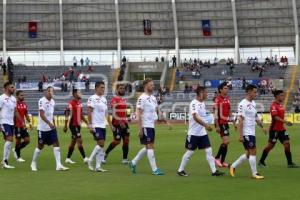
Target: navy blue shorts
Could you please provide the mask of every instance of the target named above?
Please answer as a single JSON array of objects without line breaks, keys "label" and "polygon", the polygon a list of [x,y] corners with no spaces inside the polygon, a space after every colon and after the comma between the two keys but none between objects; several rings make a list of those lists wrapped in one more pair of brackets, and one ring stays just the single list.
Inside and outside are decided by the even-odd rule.
[{"label": "navy blue shorts", "polygon": [[243,136],[243,141],[244,139],[243,143],[244,147],[246,150],[251,149],[255,149],[256,147],[256,137],[254,136],[248,135],[250,136]]},{"label": "navy blue shorts", "polygon": [[38,131],[38,143],[41,144],[52,145],[58,141],[57,130],[55,129],[48,131]]},{"label": "navy blue shorts", "polygon": [[14,126],[12,125],[7,124],[3,124],[2,126],[2,130],[4,137],[13,136],[14,136]]},{"label": "navy blue shorts", "polygon": [[106,129],[104,128],[95,128],[95,131],[93,135],[94,135],[94,139],[95,141],[104,140],[106,139]]},{"label": "navy blue shorts", "polygon": [[195,150],[198,148],[199,149],[205,149],[211,147],[210,141],[208,135],[202,136],[200,136],[188,135],[186,139],[185,147],[186,149],[194,151]]},{"label": "navy blue shorts", "polygon": [[149,144],[154,143],[155,139],[155,129],[153,128],[144,128],[142,129],[143,133],[142,137],[140,139],[140,143],[144,145],[145,145]]}]

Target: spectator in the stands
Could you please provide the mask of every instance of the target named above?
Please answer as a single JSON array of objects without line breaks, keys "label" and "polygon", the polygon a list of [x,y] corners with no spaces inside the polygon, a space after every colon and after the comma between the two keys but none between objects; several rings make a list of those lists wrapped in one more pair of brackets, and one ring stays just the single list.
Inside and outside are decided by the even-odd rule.
[{"label": "spectator in the stands", "polygon": [[84,59],[82,57],[80,60],[81,66],[85,65],[84,64]]},{"label": "spectator in the stands", "polygon": [[39,92],[43,92],[43,81],[41,79],[38,84],[38,90]]},{"label": "spectator in the stands", "polygon": [[178,66],[177,65],[176,63],[177,59],[175,55],[172,57],[172,66],[173,68]]},{"label": "spectator in the stands", "polygon": [[75,55],[73,58],[73,66],[76,67],[77,67],[77,59]]},{"label": "spectator in the stands", "polygon": [[216,66],[218,63],[218,58],[216,57],[215,56],[213,65]]},{"label": "spectator in the stands", "polygon": [[71,66],[69,69],[69,73],[68,71],[69,75],[69,80],[71,83],[74,79],[74,73],[75,73],[73,68]]},{"label": "spectator in the stands", "polygon": [[85,60],[85,65],[88,66],[90,65],[90,60],[87,56]]},{"label": "spectator in the stands", "polygon": [[27,77],[24,75],[22,78],[22,82],[27,82]]},{"label": "spectator in the stands", "polygon": [[122,62],[124,63],[128,62],[127,61],[126,57],[124,56],[123,55]]},{"label": "spectator in the stands", "polygon": [[94,67],[93,69],[92,65],[89,66],[87,71],[90,72],[94,72]]},{"label": "spectator in the stands", "polygon": [[242,89],[245,90],[247,85],[245,76],[243,76],[242,83]]},{"label": "spectator in the stands", "polygon": [[155,59],[155,62],[159,62],[159,58],[157,56]]},{"label": "spectator in the stands", "polygon": [[85,84],[85,90],[88,91],[89,91],[90,87],[90,79],[86,79]]},{"label": "spectator in the stands", "polygon": [[161,62],[165,62],[165,58],[163,57],[161,57]]},{"label": "spectator in the stands", "polygon": [[285,55],[285,57],[282,56],[280,60],[279,66],[281,67],[279,68],[287,68],[288,64],[288,59]]},{"label": "spectator in the stands", "polygon": [[7,73],[7,68],[5,63],[2,63],[2,67],[3,75],[4,77]]},{"label": "spectator in the stands", "polygon": [[46,75],[44,74],[43,73],[42,79],[43,83],[48,82],[48,79]]},{"label": "spectator in the stands", "polygon": [[0,58],[0,66],[2,67],[3,62],[3,58],[1,56]]}]

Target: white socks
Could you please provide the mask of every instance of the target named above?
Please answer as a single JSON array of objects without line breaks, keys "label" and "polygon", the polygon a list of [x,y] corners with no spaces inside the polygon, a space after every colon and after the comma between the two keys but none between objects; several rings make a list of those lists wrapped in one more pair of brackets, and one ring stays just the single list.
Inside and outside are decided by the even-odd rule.
[{"label": "white socks", "polygon": [[256,175],[257,173],[256,158],[256,156],[252,155],[250,155],[249,158],[249,163],[251,168],[252,174],[252,175]]},{"label": "white socks", "polygon": [[215,163],[215,159],[212,154],[212,148],[210,147],[205,149],[206,157],[208,163],[210,167],[212,173],[215,173],[217,171],[216,168]]},{"label": "white socks", "polygon": [[185,167],[193,154],[194,154],[194,151],[188,150],[187,150],[183,156],[182,159],[180,166],[178,170],[178,172],[184,171]]},{"label": "white socks", "polygon": [[96,169],[99,168],[101,168],[101,161],[104,160],[105,152],[104,154],[103,148],[99,147],[101,148],[99,149],[97,154],[96,155]]},{"label": "white socks", "polygon": [[136,156],[132,161],[133,166],[134,165],[138,165],[137,164],[147,152],[147,151],[146,147],[145,147],[141,149]]},{"label": "white socks", "polygon": [[155,159],[154,150],[152,149],[147,149],[147,155],[151,168],[153,172],[157,170],[156,160]]},{"label": "white socks", "polygon": [[99,145],[96,145],[89,158],[89,159],[91,163],[94,159],[94,158],[98,152],[102,149]]},{"label": "white socks", "polygon": [[41,150],[37,148],[36,147],[33,155],[32,163],[36,163],[37,160],[41,152]]},{"label": "white socks", "polygon": [[55,157],[56,163],[56,167],[58,167],[62,166],[61,161],[60,147],[53,147],[53,152]]},{"label": "white socks", "polygon": [[8,160],[10,155],[11,145],[13,143],[9,141],[5,141],[3,155],[3,161],[6,160]]},{"label": "white socks", "polygon": [[233,168],[235,168],[241,164],[248,159],[246,154],[244,154],[240,156],[231,166]]}]

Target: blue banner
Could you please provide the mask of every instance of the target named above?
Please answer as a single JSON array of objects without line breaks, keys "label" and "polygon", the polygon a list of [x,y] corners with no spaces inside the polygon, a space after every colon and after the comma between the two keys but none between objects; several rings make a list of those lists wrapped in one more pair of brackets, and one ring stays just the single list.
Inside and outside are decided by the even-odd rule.
[{"label": "blue banner", "polygon": [[[217,88],[220,84],[224,82],[224,80],[204,80],[204,83],[205,87],[210,88]],[[243,84],[243,80],[232,80],[231,83],[232,83],[232,87],[235,88],[242,88]],[[246,80],[247,84],[252,84],[257,85],[261,82],[260,81],[259,79],[248,79],[250,80]]]}]

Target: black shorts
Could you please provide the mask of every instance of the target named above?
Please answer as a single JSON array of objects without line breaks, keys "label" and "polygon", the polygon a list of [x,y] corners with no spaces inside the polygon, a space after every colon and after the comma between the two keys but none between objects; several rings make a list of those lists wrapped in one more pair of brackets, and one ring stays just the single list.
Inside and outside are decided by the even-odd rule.
[{"label": "black shorts", "polygon": [[129,128],[128,124],[124,125],[127,127],[123,128],[119,127],[121,126],[113,126],[114,130],[115,129],[113,133],[114,140],[119,141],[122,139],[126,138],[124,137],[129,137],[130,133],[129,132]]},{"label": "black shorts", "polygon": [[287,131],[270,131],[269,134],[269,142],[275,144],[277,141],[278,139],[282,144],[285,141],[289,141],[289,136]]},{"label": "black shorts", "polygon": [[230,135],[229,130],[229,125],[227,124],[223,124],[225,125],[219,125],[220,127],[220,135],[221,137],[228,136]]},{"label": "black shorts", "polygon": [[14,132],[16,139],[23,139],[27,137],[30,137],[28,132],[27,128],[18,128],[16,126],[14,131],[16,132]]},{"label": "black shorts", "polygon": [[205,149],[211,147],[210,141],[208,135],[200,136],[188,135],[186,139],[185,148],[193,151],[197,149],[197,148],[200,149]]},{"label": "black shorts", "polygon": [[71,135],[72,139],[77,139],[81,138],[81,126],[74,126],[70,125],[69,128],[71,132]]}]

